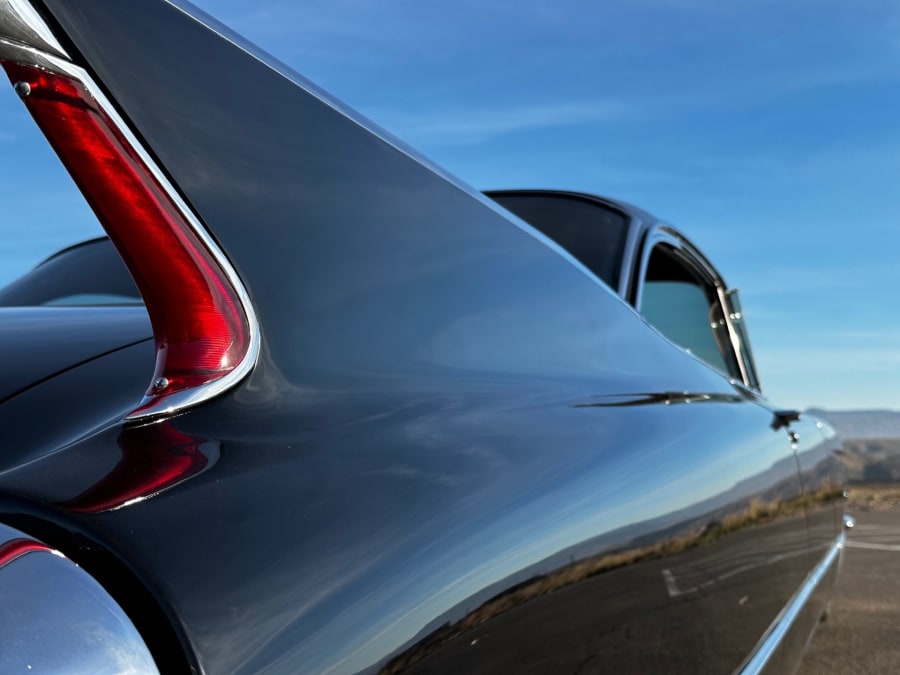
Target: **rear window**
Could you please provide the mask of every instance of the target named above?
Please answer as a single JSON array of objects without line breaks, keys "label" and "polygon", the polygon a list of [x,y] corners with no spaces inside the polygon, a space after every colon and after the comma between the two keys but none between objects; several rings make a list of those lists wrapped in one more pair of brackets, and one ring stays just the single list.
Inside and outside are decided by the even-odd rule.
[{"label": "rear window", "polygon": [[617,288],[627,230],[628,220],[624,214],[597,201],[575,195],[504,192],[494,192],[487,195],[556,242],[598,277],[613,288]]}]

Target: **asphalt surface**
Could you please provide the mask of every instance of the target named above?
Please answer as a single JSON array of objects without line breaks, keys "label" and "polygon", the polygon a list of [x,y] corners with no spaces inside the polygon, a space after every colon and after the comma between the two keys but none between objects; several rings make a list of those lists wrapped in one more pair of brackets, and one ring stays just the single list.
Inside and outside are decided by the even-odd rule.
[{"label": "asphalt surface", "polygon": [[891,509],[879,511],[856,508],[847,510],[856,520],[856,527],[847,532],[847,540],[830,610],[816,631],[797,675],[867,675],[900,673],[900,504]]},{"label": "asphalt surface", "polygon": [[[824,548],[807,550],[804,516],[798,515],[736,531],[710,545],[608,571],[518,604],[424,651],[411,667],[394,671],[433,675],[464,673],[574,673],[641,672],[691,675],[734,671],[823,554]],[[857,526],[849,532],[827,619],[819,624],[798,672],[802,675],[900,673],[900,487],[891,511],[847,510],[857,518]]]},{"label": "asphalt surface", "polygon": [[516,606],[432,649],[408,672],[432,675],[466,673],[576,673],[580,675],[617,672],[664,673],[668,675],[690,675],[733,672],[804,579],[810,567],[822,557],[823,551],[810,552],[806,546],[805,521],[802,514],[733,532],[710,545],[605,572]]}]

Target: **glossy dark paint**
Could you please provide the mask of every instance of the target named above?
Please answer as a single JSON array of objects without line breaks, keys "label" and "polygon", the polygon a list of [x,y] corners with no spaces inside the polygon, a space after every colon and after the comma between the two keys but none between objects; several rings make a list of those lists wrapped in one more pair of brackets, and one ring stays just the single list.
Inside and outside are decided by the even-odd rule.
[{"label": "glossy dark paint", "polygon": [[[3,447],[0,517],[62,549],[102,581],[143,630],[171,621],[171,634],[149,645],[169,667],[216,672],[460,672],[515,671],[716,672],[737,669],[803,581],[814,559],[797,458],[764,399],[725,378],[651,330],[627,303],[537,233],[387,140],[240,50],[164,2],[51,1],[46,6],[214,235],[244,280],[260,316],[263,344],[259,365],[243,383],[220,398],[173,418],[144,426],[123,426],[119,419],[139,400],[153,363],[148,342],[117,351],[22,392],[0,407],[0,427],[16,442]],[[175,463],[185,454],[205,461],[144,493],[135,490],[128,454],[143,447]],[[762,508],[777,501],[801,507],[766,517]]]},{"label": "glossy dark paint", "polygon": [[120,303],[141,303],[140,295],[122,260],[108,239],[104,237],[85,241],[54,254],[25,275],[0,289],[0,307],[17,306],[39,306],[62,301],[73,296],[102,296]]},{"label": "glossy dark paint", "polygon": [[[422,382],[416,391],[359,381],[339,392],[321,389],[286,415],[223,423],[214,404],[172,421],[179,432],[205,440],[216,429],[218,462],[202,474],[147,501],[87,519],[105,545],[126,556],[180,621],[206,670],[251,672],[272,664],[286,670],[356,672],[412,647],[436,627],[459,620],[491,598],[538,575],[623,549],[641,548],[697,530],[744,508],[753,495],[796,495],[796,472],[783,438],[765,426],[769,414],[751,403],[706,403],[617,407],[579,405],[585,397],[565,385],[541,382],[473,382]],[[807,573],[804,555],[767,563],[779,553],[807,551],[803,515],[745,530],[664,561],[654,560],[581,580],[588,590],[567,589],[514,607],[519,623],[503,632],[513,614],[498,614],[500,641],[482,645],[477,662],[540,672],[554,664],[573,665],[590,656],[612,669],[639,672],[668,663],[668,672],[733,670],[741,661]],[[155,425],[122,431],[117,427],[3,477],[5,487],[63,504],[107,480],[116,467],[123,437],[138,445],[157,434]],[[459,650],[491,629],[489,624],[439,646],[448,654],[437,672],[459,672]],[[668,597],[662,569],[673,569],[684,595]],[[731,486],[732,475],[755,475],[748,484]],[[759,564],[753,571],[724,576],[749,562]],[[698,576],[714,586],[693,592]]]},{"label": "glossy dark paint", "polygon": [[0,353],[3,359],[3,374],[0,378],[0,403],[36,383],[54,376],[67,369],[128,345],[147,340],[152,336],[149,321],[143,308],[118,308],[112,312],[96,308],[80,308],[0,307]]}]

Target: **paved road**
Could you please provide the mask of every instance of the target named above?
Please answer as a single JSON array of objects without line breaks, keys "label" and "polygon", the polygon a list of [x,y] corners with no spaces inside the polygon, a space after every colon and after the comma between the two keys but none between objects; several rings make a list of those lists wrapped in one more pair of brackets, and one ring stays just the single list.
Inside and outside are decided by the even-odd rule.
[{"label": "paved road", "polygon": [[670,675],[695,675],[699,673],[728,673],[735,670],[823,553],[807,550],[804,515],[799,515],[739,530],[705,546],[604,572],[517,605],[428,650],[409,673],[577,673],[581,675],[622,672],[663,673]]},{"label": "paved road", "polygon": [[883,675],[900,673],[900,508],[887,512],[850,510],[858,525],[848,533],[847,545],[828,618],[817,629],[798,675]]}]

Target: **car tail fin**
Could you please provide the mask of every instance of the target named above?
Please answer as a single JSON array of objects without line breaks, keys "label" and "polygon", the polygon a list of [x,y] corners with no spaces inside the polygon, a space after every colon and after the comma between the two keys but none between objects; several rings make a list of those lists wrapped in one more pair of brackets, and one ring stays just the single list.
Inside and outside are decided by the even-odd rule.
[{"label": "car tail fin", "polygon": [[[126,263],[143,296],[150,317],[157,348],[156,367],[148,391],[139,406],[128,416],[133,419],[168,413],[210,398],[241,378],[253,366],[259,341],[253,310],[236,274],[197,220],[86,71],[65,58],[16,42],[0,43],[0,62],[13,86],[73,178]],[[23,12],[21,2],[0,9],[3,27],[16,28],[15,18],[32,26],[34,34],[49,33],[36,14]]]},{"label": "car tail fin", "polygon": [[[219,327],[221,312],[244,311],[225,322],[234,335],[212,345],[231,360],[231,340],[251,340],[234,358],[242,360],[220,378],[215,357],[202,361],[201,378],[218,377],[167,397],[148,392],[148,406],[135,415],[163,412],[213,395],[253,370],[221,405],[238,414],[248,406],[290,406],[296,392],[331,386],[340,378],[404,378],[452,372],[585,373],[585,364],[606,368],[593,338],[572,342],[570,335],[594,334],[612,321],[637,322],[618,297],[557,246],[501,208],[298,75],[177,0],[42,0],[42,6],[73,58],[45,57],[46,70],[71,76],[74,72],[156,183],[143,187],[172,201],[152,230],[171,228],[169,216],[183,218],[170,240],[187,251],[188,268],[211,269],[214,282],[201,296],[217,298],[182,313],[188,323]],[[165,285],[169,293],[149,314],[179,308],[178,283],[166,284],[165,276],[180,266],[170,259],[168,245],[156,241],[156,253],[148,257],[141,242],[131,254],[141,259],[144,285]],[[155,376],[165,388],[179,376],[162,368]],[[159,340],[161,359],[170,345],[168,337]],[[130,230],[149,227],[140,222],[123,225]],[[199,340],[185,346],[191,357]],[[150,306],[153,293],[141,288]],[[204,306],[215,315],[207,324]],[[190,262],[195,251],[203,262]]]}]

